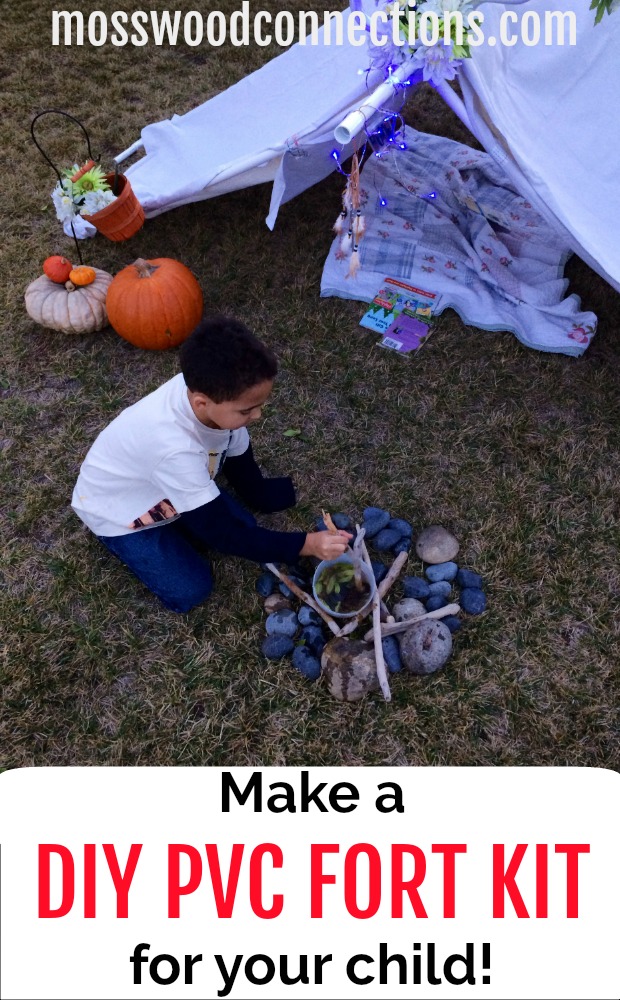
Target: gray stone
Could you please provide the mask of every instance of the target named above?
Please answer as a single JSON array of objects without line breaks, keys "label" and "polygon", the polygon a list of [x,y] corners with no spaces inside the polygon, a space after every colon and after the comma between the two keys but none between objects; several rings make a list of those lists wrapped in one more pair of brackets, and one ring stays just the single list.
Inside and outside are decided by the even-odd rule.
[{"label": "gray stone", "polygon": [[389,529],[398,531],[401,538],[411,538],[413,531],[412,527],[408,522],[401,518],[392,518],[388,523],[387,528]]},{"label": "gray stone", "polygon": [[294,593],[284,582],[280,582],[279,587],[281,594],[287,598],[295,598],[296,595]]},{"label": "gray stone", "polygon": [[400,652],[399,644],[395,636],[389,635],[382,638],[382,644],[384,659],[389,672],[392,673],[399,673],[402,669],[402,662]]},{"label": "gray stone", "polygon": [[303,674],[307,678],[312,681],[317,680],[321,672],[321,667],[320,660],[305,646],[296,646],[293,652],[292,659],[293,666]]},{"label": "gray stone", "polygon": [[268,635],[283,635],[292,638],[297,634],[299,624],[297,616],[293,610],[284,609],[270,614],[266,620],[265,626]]},{"label": "gray stone", "polygon": [[462,626],[461,620],[457,617],[452,615],[448,615],[441,619],[442,623],[447,626],[447,627],[452,634],[459,630]]},{"label": "gray stone", "polygon": [[460,594],[460,603],[462,608],[466,613],[474,615],[482,613],[486,607],[486,597],[483,591],[477,588],[464,588]]},{"label": "gray stone", "polygon": [[274,612],[286,609],[290,609],[291,605],[289,600],[279,593],[275,593],[268,597],[264,602],[264,608],[267,614],[271,614]]},{"label": "gray stone", "polygon": [[454,560],[459,550],[459,544],[456,538],[443,527],[434,525],[426,528],[419,534],[416,543],[416,552],[420,559],[429,564],[437,564]]},{"label": "gray stone", "polygon": [[443,580],[442,580],[429,584],[430,596],[436,596],[449,597],[452,589],[450,582]]},{"label": "gray stone", "polygon": [[446,562],[434,564],[427,567],[425,574],[429,581],[432,583],[443,581],[453,581],[458,573],[458,565],[452,561],[446,561]]},{"label": "gray stone", "polygon": [[267,658],[275,660],[280,659],[290,654],[294,648],[294,644],[291,638],[282,634],[276,635],[270,635],[264,640],[261,648],[263,653]]},{"label": "gray stone", "polygon": [[394,617],[398,622],[422,616],[426,613],[426,609],[422,603],[416,599],[412,598],[402,598],[393,608],[392,613]]},{"label": "gray stone", "polygon": [[378,532],[374,539],[373,543],[376,549],[380,551],[388,551],[399,542],[401,536],[395,531],[388,528],[384,528]]},{"label": "gray stone", "polygon": [[332,696],[341,701],[359,701],[368,693],[378,690],[379,686],[377,678],[374,649],[360,640],[349,640],[345,638],[335,638],[326,643],[321,660],[322,671]]},{"label": "gray stone", "polygon": [[430,596],[430,587],[426,580],[418,577],[403,577],[403,588],[405,597],[418,599],[424,601]]},{"label": "gray stone", "polygon": [[461,588],[470,588],[481,589],[483,581],[480,575],[468,569],[460,569],[456,577],[456,581]]},{"label": "gray stone", "polygon": [[400,650],[403,663],[406,669],[415,674],[424,675],[433,673],[441,668],[447,660],[452,650],[452,639],[450,631],[441,621],[429,619],[413,626],[402,634],[400,641]]}]

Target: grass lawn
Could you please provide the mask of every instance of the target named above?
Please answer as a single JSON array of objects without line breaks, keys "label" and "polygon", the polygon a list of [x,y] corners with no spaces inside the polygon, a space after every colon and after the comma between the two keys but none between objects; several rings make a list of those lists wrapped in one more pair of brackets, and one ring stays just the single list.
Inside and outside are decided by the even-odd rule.
[{"label": "grass lawn", "polygon": [[[249,562],[215,557],[217,591],[211,602],[182,617],[166,611],[83,527],[68,505],[79,467],[95,435],[120,411],[177,373],[177,354],[138,351],[110,330],[78,338],[45,331],[28,319],[22,294],[50,253],[73,255],[48,198],[56,178],[30,141],[30,120],[42,108],[66,109],[85,123],[104,164],[138,137],[143,125],[190,109],[278,53],[274,48],[51,48],[51,11],[38,0],[3,5],[0,138],[3,175],[1,432],[2,534],[0,765],[415,765],[582,765],[619,767],[617,650],[619,641],[620,297],[576,258],[568,266],[571,287],[600,318],[598,335],[582,359],[528,351],[510,334],[488,333],[464,326],[452,310],[442,314],[427,345],[412,361],[374,347],[375,338],[358,327],[362,303],[319,298],[320,275],[340,205],[342,179],[337,174],[282,208],[273,234],[264,225],[271,189],[262,186],[165,213],[123,245],[99,238],[83,245],[85,261],[114,273],[137,257],[175,257],[191,267],[203,287],[208,310],[234,313],[276,349],[282,370],[264,418],[253,430],[254,450],[268,474],[294,474],[300,505],[269,522],[278,527],[309,528],[322,507],[357,516],[371,503],[412,521],[416,530],[433,523],[445,524],[461,541],[460,561],[485,576],[490,606],[455,636],[453,658],[431,678],[392,677],[393,703],[374,696],[350,705],[334,702],[323,683],[310,684],[287,663],[267,662],[260,653],[264,615],[254,584],[260,570]],[[468,142],[468,135],[433,92],[423,87],[410,97],[406,119],[417,127]],[[79,129],[49,118],[40,130],[60,164],[86,158]],[[416,576],[422,567],[412,555],[406,572]],[[98,8],[111,13],[117,0],[100,0]],[[302,439],[283,436],[288,428],[302,428]],[[148,9],[168,9],[163,0],[152,0]],[[194,0],[177,9],[208,9]]]}]

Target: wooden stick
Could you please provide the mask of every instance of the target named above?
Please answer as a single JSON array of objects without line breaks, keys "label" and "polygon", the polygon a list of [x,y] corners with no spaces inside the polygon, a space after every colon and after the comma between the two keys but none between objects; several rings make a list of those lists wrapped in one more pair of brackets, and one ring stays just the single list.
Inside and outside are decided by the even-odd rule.
[{"label": "wooden stick", "polygon": [[[374,595],[372,605],[372,612],[373,626],[372,633],[373,637],[377,675],[380,687],[384,697],[387,702],[391,701],[391,694],[388,681],[382,643],[380,612],[380,607],[381,601],[377,590]],[[362,552],[365,562],[372,573],[372,567],[370,557],[366,545],[362,541]]]},{"label": "wooden stick", "polygon": [[[404,552],[398,554],[388,572],[384,578],[378,586],[377,591],[380,599],[382,600],[390,589],[398,577],[408,558],[408,553]],[[372,603],[339,630],[338,636],[342,637],[347,635],[354,631],[359,625],[372,611]]]},{"label": "wooden stick", "polygon": [[[399,622],[381,625],[381,633],[383,637],[389,635],[405,631],[413,625],[419,622],[429,619],[440,619],[448,615],[455,615],[461,610],[460,605],[455,603],[433,611],[425,613],[424,615]],[[369,630],[364,636],[364,641],[369,642],[374,638],[374,630]]]},{"label": "wooden stick", "polygon": [[281,580],[298,598],[309,606],[318,613],[328,626],[334,635],[339,635],[340,627],[318,604],[310,595],[303,590],[285,574],[280,572],[273,563],[266,563],[268,570]]}]

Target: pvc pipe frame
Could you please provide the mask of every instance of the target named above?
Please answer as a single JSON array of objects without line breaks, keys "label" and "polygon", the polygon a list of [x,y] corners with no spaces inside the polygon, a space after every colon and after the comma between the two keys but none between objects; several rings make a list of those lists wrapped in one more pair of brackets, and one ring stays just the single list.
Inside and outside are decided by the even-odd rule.
[{"label": "pvc pipe frame", "polygon": [[388,79],[378,86],[375,90],[359,108],[349,113],[345,118],[334,130],[334,137],[337,143],[343,146],[348,145],[363,128],[368,120],[385,104],[393,97],[399,87],[403,86],[413,74],[416,68],[413,64],[413,59],[408,59],[392,73]]}]

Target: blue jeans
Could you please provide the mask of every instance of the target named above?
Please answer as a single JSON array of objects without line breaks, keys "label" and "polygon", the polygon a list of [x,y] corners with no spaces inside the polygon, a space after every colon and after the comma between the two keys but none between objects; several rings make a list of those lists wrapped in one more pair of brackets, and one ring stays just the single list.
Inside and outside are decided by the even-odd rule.
[{"label": "blue jeans", "polygon": [[[208,598],[213,590],[213,579],[209,562],[192,537],[184,531],[182,518],[165,525],[118,536],[95,536],[156,595],[169,610],[179,613],[185,613]],[[233,515],[245,524],[256,525],[255,518],[231,496],[221,490],[223,497]]]}]

